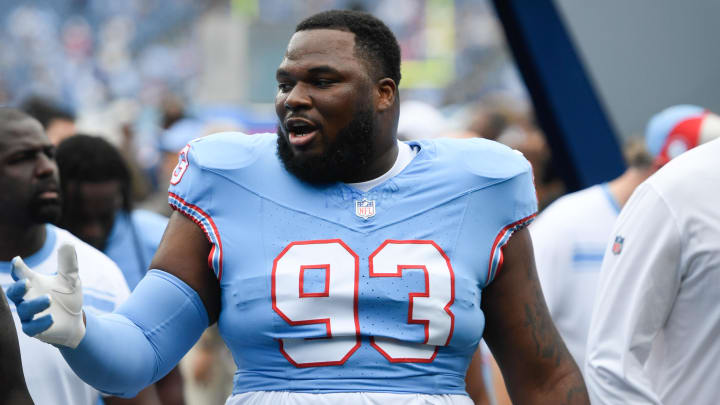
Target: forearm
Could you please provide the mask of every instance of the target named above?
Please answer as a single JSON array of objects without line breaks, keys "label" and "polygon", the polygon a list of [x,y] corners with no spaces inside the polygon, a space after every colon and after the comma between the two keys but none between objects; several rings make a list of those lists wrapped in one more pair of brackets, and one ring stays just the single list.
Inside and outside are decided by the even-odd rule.
[{"label": "forearm", "polygon": [[512,395],[513,397],[522,396],[527,399],[517,403],[539,404],[586,405],[590,403],[586,387],[579,369],[568,354],[571,364],[567,363],[563,366],[558,366],[552,376],[546,380],[544,384],[538,386],[533,390],[529,390],[525,393]]},{"label": "forearm", "polygon": [[[14,327],[9,328],[5,327],[0,332],[0,341],[3,342],[0,346],[0,380],[0,404],[32,404],[26,385],[19,352],[16,332]],[[4,327],[8,325],[13,326],[12,319],[7,322],[3,322]]]},{"label": "forearm", "polygon": [[121,397],[133,396],[143,388],[166,375],[197,340],[208,323],[207,314],[198,296],[189,286],[170,274],[153,269],[138,285],[130,297],[115,313],[98,316],[87,314],[86,335],[76,349],[61,347],[61,352],[76,374],[87,383],[104,392]]},{"label": "forearm", "polygon": [[33,405],[34,403],[27,390],[27,388],[16,387],[8,390],[0,390],[0,405]]},{"label": "forearm", "polygon": [[142,330],[126,317],[118,314],[110,314],[98,316],[87,313],[86,318],[86,334],[78,347],[74,349],[60,347],[61,352],[67,362],[76,374],[88,384],[103,392],[117,396],[126,397],[133,397],[142,389],[152,383],[155,372],[157,368],[158,357],[151,344]]},{"label": "forearm", "polygon": [[158,381],[155,385],[159,396],[161,400],[162,405],[184,405],[183,380],[181,372],[179,367],[176,367],[169,372],[166,376]]},{"label": "forearm", "polygon": [[512,237],[506,247],[504,268],[494,282],[483,291],[482,309],[486,316],[485,339],[500,367],[512,401],[517,404],[589,404],[589,398],[580,371],[559,335],[548,312],[533,263],[531,243],[527,232],[520,231]]},{"label": "forearm", "polygon": [[[535,344],[534,364],[519,359],[513,360],[504,359],[504,363],[510,365],[510,370],[503,373],[507,384],[508,393],[513,403],[522,404],[529,404],[586,405],[590,403],[586,387],[580,370],[560,338],[552,324],[548,324],[544,332],[540,333],[543,329],[531,330]],[[526,381],[519,385],[517,381]]]},{"label": "forearm", "polygon": [[21,405],[33,403],[28,391],[24,377],[19,348],[17,333],[11,313],[5,297],[4,291],[0,287],[0,360],[0,401],[0,405],[9,404],[14,404]]}]

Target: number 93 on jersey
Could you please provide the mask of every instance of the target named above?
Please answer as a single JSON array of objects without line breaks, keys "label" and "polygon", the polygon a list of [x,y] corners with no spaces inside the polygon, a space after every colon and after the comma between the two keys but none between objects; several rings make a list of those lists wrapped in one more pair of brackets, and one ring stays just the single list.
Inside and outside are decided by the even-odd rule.
[{"label": "number 93 on jersey", "polygon": [[372,303],[373,308],[381,308],[385,305],[402,305],[408,316],[402,319],[387,317],[386,311],[378,310],[368,313],[375,318],[372,324],[382,324],[389,332],[411,324],[425,332],[418,339],[406,340],[383,336],[379,333],[362,330],[359,313],[363,312],[362,304],[371,305],[365,300],[359,301],[360,288],[367,287],[367,283],[361,283],[361,258],[341,239],[292,242],[274,259],[272,273],[272,308],[289,326],[312,325],[324,326],[326,336],[307,338],[289,338],[279,339],[280,350],[288,361],[298,367],[341,365],[361,346],[361,335],[370,335],[370,345],[391,362],[433,362],[439,346],[448,345],[453,335],[454,316],[450,308],[454,301],[455,291],[455,278],[449,258],[435,242],[427,240],[385,240],[367,259],[366,275],[371,283],[393,283],[401,286],[404,280],[418,280],[410,290],[393,297],[376,294]]}]

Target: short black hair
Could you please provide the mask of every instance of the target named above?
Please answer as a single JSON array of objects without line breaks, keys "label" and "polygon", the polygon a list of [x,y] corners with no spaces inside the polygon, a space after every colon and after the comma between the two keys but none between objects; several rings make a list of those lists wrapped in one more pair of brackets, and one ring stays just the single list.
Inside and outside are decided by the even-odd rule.
[{"label": "short black hair", "polygon": [[626,142],[623,147],[623,153],[627,166],[637,169],[645,170],[652,168],[655,161],[654,156],[647,150],[647,146],[644,139],[636,138],[632,138]]},{"label": "short black hair", "polygon": [[90,182],[119,181],[121,186],[123,209],[129,212],[131,208],[131,175],[127,164],[121,154],[114,146],[104,139],[96,136],[80,134],[64,139],[58,146],[56,153],[56,160],[59,170],[61,187],[63,195],[70,197],[63,200],[72,203],[73,197],[68,195],[68,185],[73,182]]},{"label": "short black hair", "polygon": [[330,10],[315,14],[301,21],[297,26],[295,32],[316,29],[333,29],[351,32],[355,35],[356,52],[370,62],[371,72],[379,74],[377,78],[388,77],[393,79],[398,86],[402,75],[400,68],[401,60],[401,50],[396,38],[390,29],[380,20],[370,14],[364,12],[351,10]]},{"label": "short black hair", "polygon": [[20,108],[21,110],[38,120],[46,130],[53,120],[58,119],[75,122],[75,115],[71,110],[60,105],[60,104],[49,99],[38,96],[32,96],[21,103]]}]

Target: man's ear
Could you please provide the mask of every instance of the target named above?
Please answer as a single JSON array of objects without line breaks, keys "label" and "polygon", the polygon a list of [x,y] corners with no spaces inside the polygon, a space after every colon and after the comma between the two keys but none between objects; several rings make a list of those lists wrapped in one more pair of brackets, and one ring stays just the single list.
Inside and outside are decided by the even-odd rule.
[{"label": "man's ear", "polygon": [[397,86],[393,79],[389,78],[382,78],[377,82],[376,87],[376,107],[377,111],[384,111],[389,109],[396,103],[397,99]]}]

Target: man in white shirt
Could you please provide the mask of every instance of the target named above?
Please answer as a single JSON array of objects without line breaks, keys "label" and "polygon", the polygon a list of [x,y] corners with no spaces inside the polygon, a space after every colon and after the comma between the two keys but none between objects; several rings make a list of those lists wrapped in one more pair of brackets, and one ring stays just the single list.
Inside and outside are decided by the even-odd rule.
[{"label": "man in white shirt", "polygon": [[649,155],[642,146],[630,144],[625,153],[629,167],[624,174],[608,183],[597,185],[562,197],[546,208],[529,228],[532,236],[538,273],[547,304],[555,324],[578,365],[584,365],[587,335],[603,257],[613,226],[622,206],[626,203],[635,188],[660,167],[679,154],[720,135],[720,117],[700,107],[687,105],[678,105],[664,110],[652,117],[647,126],[645,138]]},{"label": "man in white shirt", "polygon": [[[33,267],[39,274],[52,275],[55,271],[59,247],[70,242],[76,249],[78,262],[82,268],[78,274],[83,285],[83,309],[93,313],[111,312],[129,296],[129,290],[120,271],[114,263],[99,251],[76,238],[68,232],[47,223],[57,220],[61,212],[58,182],[58,170],[54,160],[54,148],[36,120],[17,110],[0,107],[0,242],[0,284],[5,288],[13,282],[11,275],[11,258],[19,254],[25,261],[34,263]],[[73,372],[55,347],[45,344],[20,332],[21,327],[20,318],[26,315],[17,312],[15,305],[11,303],[10,308],[17,332],[24,375],[31,397],[36,404],[81,405],[96,405],[100,393],[82,381]],[[146,404],[143,398],[138,398],[134,404]],[[41,323],[50,320],[46,315],[45,319],[37,319]],[[8,297],[14,293],[9,289]]]},{"label": "man in white shirt", "polygon": [[720,140],[716,140],[686,153],[669,163],[637,188],[619,216],[612,234],[612,242],[606,249],[589,333],[585,371],[586,381],[594,404],[717,404],[720,395],[720,290]]}]

